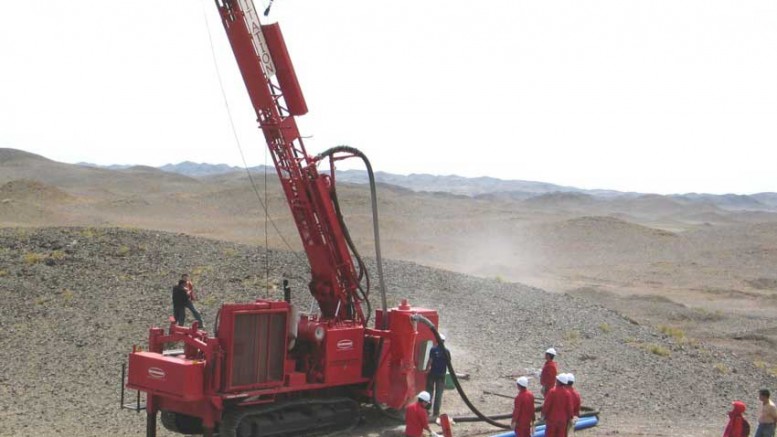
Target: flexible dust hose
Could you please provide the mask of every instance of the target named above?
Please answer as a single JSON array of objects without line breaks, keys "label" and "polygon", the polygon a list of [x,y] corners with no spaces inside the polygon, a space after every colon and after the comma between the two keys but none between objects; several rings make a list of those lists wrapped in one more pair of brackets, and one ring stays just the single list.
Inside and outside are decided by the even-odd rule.
[{"label": "flexible dust hose", "polygon": [[384,315],[380,329],[387,330],[388,319],[385,315],[387,314],[387,308],[386,291],[383,272],[380,245],[379,226],[377,200],[376,185],[373,171],[369,160],[364,153],[353,147],[341,145],[333,147],[317,155],[314,159],[318,161],[326,157],[330,157],[338,152],[348,153],[361,158],[364,163],[368,173],[370,189],[373,221],[374,237],[375,243],[376,259],[381,297],[381,302],[382,310]]},{"label": "flexible dust hose", "polygon": [[[454,369],[452,363],[447,354],[443,354],[446,358],[446,364],[452,380],[460,396],[470,410],[480,419],[496,427],[504,429],[511,429],[509,424],[500,423],[481,413],[471,402],[464,391],[459,382]],[[439,344],[444,344],[434,324],[429,319],[422,315],[418,314],[411,315],[411,320],[422,322],[429,327]]]}]

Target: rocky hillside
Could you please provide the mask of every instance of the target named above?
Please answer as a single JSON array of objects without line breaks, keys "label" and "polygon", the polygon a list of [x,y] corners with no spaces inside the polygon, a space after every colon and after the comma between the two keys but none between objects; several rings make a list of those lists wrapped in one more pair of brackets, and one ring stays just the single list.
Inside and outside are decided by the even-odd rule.
[{"label": "rocky hillside", "polygon": [[[284,274],[291,278],[295,301],[307,309],[312,304],[306,291],[307,269],[303,255],[170,233],[112,228],[1,228],[0,233],[0,350],[0,436],[142,435],[144,424],[143,416],[118,410],[120,368],[133,344],[145,344],[148,326],[165,326],[170,309],[170,288],[181,272],[190,272],[202,294],[200,309],[211,326],[220,303],[279,296],[273,285]],[[513,394],[513,377],[536,372],[542,364],[542,351],[550,345],[559,349],[560,370],[575,372],[584,403],[601,409],[603,425],[588,435],[718,435],[730,401],[743,398],[753,410],[756,390],[774,385],[774,377],[745,358],[640,325],[616,313],[582,299],[492,279],[480,279],[403,262],[388,261],[385,268],[390,305],[407,296],[413,304],[438,309],[457,370],[472,375],[464,388],[485,413],[501,413],[511,410],[511,400],[483,394],[483,390]],[[380,436],[395,425],[379,420],[354,431],[354,435]],[[484,425],[460,425],[456,435],[489,435],[494,429]],[[447,395],[444,411],[455,414],[468,412],[453,393]],[[667,431],[662,434],[643,434],[646,429]],[[538,391],[536,379],[530,387]]]}]

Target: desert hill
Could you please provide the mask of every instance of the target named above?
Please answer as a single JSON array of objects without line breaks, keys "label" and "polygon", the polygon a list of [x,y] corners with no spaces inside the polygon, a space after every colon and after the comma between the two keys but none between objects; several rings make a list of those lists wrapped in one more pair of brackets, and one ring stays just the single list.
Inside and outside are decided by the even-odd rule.
[{"label": "desert hill", "polygon": [[38,155],[13,149],[0,149],[0,183],[23,179],[33,179],[56,187],[76,196],[99,197],[154,193],[163,190],[169,191],[187,189],[199,182],[186,176],[165,172],[149,167],[138,167],[121,170],[113,170],[56,162]]},{"label": "desert hill", "polygon": [[[727,210],[760,211],[777,211],[777,193],[757,193],[753,195],[689,193],[661,196],[602,189],[584,189],[541,182],[520,180],[505,180],[488,177],[465,177],[454,175],[440,175],[420,174],[400,175],[379,171],[375,171],[375,178],[378,183],[400,187],[419,192],[451,193],[457,195],[490,199],[515,200],[523,200],[547,194],[553,195],[564,194],[583,194],[602,199],[628,200],[637,197],[648,197],[672,199],[684,204],[711,204]],[[157,168],[164,171],[199,178],[211,176],[231,176],[245,174],[246,169],[224,164],[210,164],[185,161],[177,164],[167,164]],[[339,170],[338,181],[359,184],[369,183],[367,173],[363,170]],[[248,168],[251,173],[275,173],[273,168],[260,165]],[[101,166],[85,163],[80,163],[87,166],[114,169],[123,169],[129,167],[120,165]]]}]

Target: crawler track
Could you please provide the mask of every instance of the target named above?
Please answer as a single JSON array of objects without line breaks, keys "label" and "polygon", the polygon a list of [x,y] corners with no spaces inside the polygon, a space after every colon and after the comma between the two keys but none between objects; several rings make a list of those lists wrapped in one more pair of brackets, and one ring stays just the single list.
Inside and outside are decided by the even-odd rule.
[{"label": "crawler track", "polygon": [[305,435],[318,435],[352,428],[360,421],[359,405],[356,401],[346,398],[335,398],[333,399],[309,399],[292,401],[266,406],[239,408],[227,411],[223,414],[223,419],[219,427],[219,437],[287,437]]}]

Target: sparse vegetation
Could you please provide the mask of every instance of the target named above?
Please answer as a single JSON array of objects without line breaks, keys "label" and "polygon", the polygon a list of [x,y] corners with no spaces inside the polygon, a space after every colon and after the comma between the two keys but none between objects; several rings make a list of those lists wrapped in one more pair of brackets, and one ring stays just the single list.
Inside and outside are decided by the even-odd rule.
[{"label": "sparse vegetation", "polygon": [[659,325],[659,331],[668,336],[673,338],[677,343],[682,343],[686,341],[686,337],[685,333],[682,329],[668,326],[664,325]]},{"label": "sparse vegetation", "polygon": [[237,256],[238,253],[236,249],[232,248],[225,248],[222,252],[225,257],[231,258]]},{"label": "sparse vegetation", "polygon": [[579,343],[581,337],[579,331],[575,330],[570,330],[572,331],[567,331],[564,336],[565,340],[571,344],[575,344]]},{"label": "sparse vegetation", "polygon": [[195,266],[191,271],[191,276],[195,279],[199,278],[200,276],[204,274],[212,271],[214,269],[210,266]]},{"label": "sparse vegetation", "polygon": [[46,256],[42,254],[33,252],[28,252],[23,255],[23,259],[25,264],[30,265],[36,264],[42,262],[45,258]]},{"label": "sparse vegetation", "polygon": [[610,333],[612,330],[611,326],[606,322],[604,322],[599,325],[599,327],[600,331],[604,333]]},{"label": "sparse vegetation", "polygon": [[119,247],[117,251],[117,256],[123,257],[127,256],[130,252],[130,247],[126,245],[123,245]]},{"label": "sparse vegetation", "polygon": [[768,366],[766,362],[760,359],[756,359],[753,364],[754,364],[755,367],[759,369],[765,370]]},{"label": "sparse vegetation", "polygon": [[713,367],[715,371],[721,374],[728,374],[730,371],[729,367],[723,363],[715,363]]},{"label": "sparse vegetation", "polygon": [[0,277],[4,277],[8,276],[8,271],[3,269],[0,269]]},{"label": "sparse vegetation", "polygon": [[62,297],[65,302],[68,303],[74,298],[75,294],[72,290],[66,288],[62,290]]},{"label": "sparse vegetation", "polygon": [[710,322],[719,321],[725,318],[721,310],[710,311],[703,308],[695,308],[694,311],[696,316],[695,320],[699,321]]},{"label": "sparse vegetation", "polygon": [[650,352],[656,355],[663,357],[667,357],[671,355],[671,351],[667,348],[663,346],[656,344],[652,343],[645,345],[645,349]]}]

